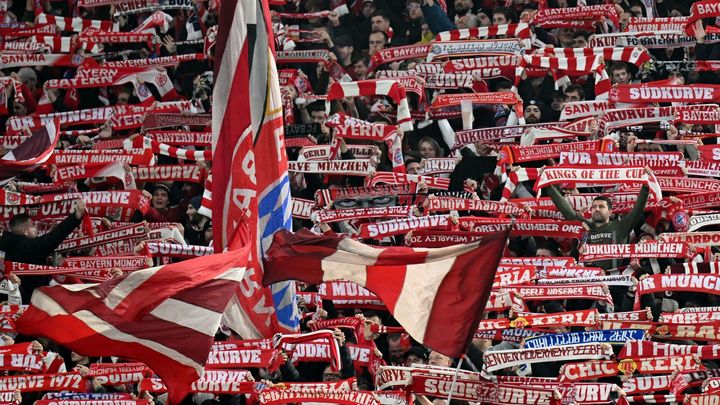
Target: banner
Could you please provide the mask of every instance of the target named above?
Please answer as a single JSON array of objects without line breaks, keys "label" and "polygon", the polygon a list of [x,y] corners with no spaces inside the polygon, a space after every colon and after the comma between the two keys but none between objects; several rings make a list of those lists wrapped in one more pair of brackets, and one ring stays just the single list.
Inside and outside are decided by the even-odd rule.
[{"label": "banner", "polygon": [[599,359],[608,358],[614,354],[610,345],[598,343],[589,343],[585,344],[581,344],[528,349],[504,350],[488,351],[483,354],[483,371],[489,373],[499,370],[516,366],[541,362],[551,362],[582,359]]},{"label": "banner", "polygon": [[687,256],[688,252],[688,246],[684,243],[669,243],[647,242],[649,243],[627,244],[586,244],[580,254],[580,261],[585,262],[617,258],[619,257],[632,259],[653,258],[683,258]]}]

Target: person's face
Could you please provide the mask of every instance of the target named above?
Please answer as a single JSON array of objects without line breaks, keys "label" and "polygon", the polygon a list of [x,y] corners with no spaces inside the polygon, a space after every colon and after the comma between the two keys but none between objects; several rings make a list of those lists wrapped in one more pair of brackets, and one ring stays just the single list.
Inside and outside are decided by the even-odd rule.
[{"label": "person's face", "polygon": [[669,74],[669,78],[674,79],[675,79],[677,85],[684,85],[685,83],[685,79],[683,75],[679,72],[670,72]]},{"label": "person's face", "polygon": [[127,105],[129,102],[129,94],[127,93],[121,93],[117,96],[117,100],[116,104],[119,105]]},{"label": "person's face", "polygon": [[419,151],[420,155],[424,158],[436,158],[438,153],[434,146],[431,143],[427,142],[422,142],[419,146]]},{"label": "person's face", "polygon": [[375,16],[371,18],[371,27],[373,31],[378,31],[387,32],[390,25],[389,26],[389,21],[387,21],[384,17],[380,16]]},{"label": "person's face", "polygon": [[476,16],[477,17],[478,25],[482,27],[488,26],[492,25],[492,22],[488,16],[488,15],[483,12],[479,12]]},{"label": "person's face", "polygon": [[71,361],[75,363],[81,363],[86,362],[84,361],[88,359],[87,357],[74,352],[71,352]]},{"label": "person's face", "polygon": [[643,143],[637,145],[636,151],[640,153],[653,152],[661,152],[663,151],[661,145],[657,144],[653,144]]},{"label": "person's face", "polygon": [[365,2],[363,5],[362,12],[365,18],[370,18],[372,14],[376,11],[376,7],[374,3],[372,2]]},{"label": "person's face", "polygon": [[612,82],[615,84],[628,84],[629,80],[629,74],[627,70],[625,69],[618,69],[612,72]]},{"label": "person's face", "polygon": [[566,102],[577,102],[582,100],[578,91],[572,91],[570,92],[565,93],[565,98]]},{"label": "person's face", "polygon": [[409,354],[406,358],[404,366],[409,367],[413,364],[425,364],[425,362],[423,358],[417,356],[414,354]]},{"label": "person's face", "polygon": [[322,124],[324,123],[326,119],[326,115],[325,111],[317,110],[316,111],[312,111],[310,114],[313,122],[317,124]]},{"label": "person's face", "polygon": [[683,17],[683,15],[681,11],[676,9],[674,9],[670,12],[670,16],[673,17]]},{"label": "person's face", "polygon": [[477,22],[473,15],[469,14],[465,14],[458,18],[456,18],[456,24],[459,29],[471,28],[475,28],[477,26]]},{"label": "person's face", "polygon": [[327,366],[324,370],[322,376],[322,381],[327,382],[332,382],[341,380],[341,375],[337,372],[333,372],[329,365],[328,368]]},{"label": "person's face", "polygon": [[377,51],[383,50],[385,47],[385,39],[383,35],[379,33],[374,33],[369,36],[369,54],[370,56],[374,55]]},{"label": "person's face", "polygon": [[555,111],[560,111],[562,108],[565,101],[564,99],[558,97],[554,97],[551,103],[551,108]]},{"label": "person's face", "polygon": [[411,20],[415,20],[419,19],[423,17],[423,14],[421,8],[421,4],[417,3],[412,2],[414,3],[409,3],[407,6],[408,15]]},{"label": "person's face", "polygon": [[588,43],[585,37],[581,36],[580,36],[573,38],[573,47],[578,48],[583,48],[588,47]]},{"label": "person's face", "polygon": [[496,13],[494,14],[493,15],[493,24],[496,25],[504,25],[509,23],[507,19],[504,14],[500,13]]},{"label": "person's face", "polygon": [[366,67],[364,60],[363,62],[362,60],[357,62],[353,65],[356,76],[361,80],[365,78],[367,73],[367,65]]},{"label": "person's face", "polygon": [[29,238],[36,238],[38,235],[38,231],[33,220],[29,220],[24,224],[20,230],[20,233],[25,236]]},{"label": "person's face", "polygon": [[163,209],[167,207],[169,203],[169,195],[165,189],[158,189],[153,193],[152,202],[152,206],[156,209]]},{"label": "person's face", "polygon": [[25,115],[27,114],[27,110],[24,104],[17,102],[15,102],[13,106],[13,109],[14,115]]},{"label": "person's face", "polygon": [[558,32],[558,39],[561,44],[565,47],[571,47],[574,45],[574,41],[572,37],[573,33],[573,29],[564,28],[560,28]]},{"label": "person's face", "polygon": [[538,248],[536,252],[536,256],[539,257],[551,257],[556,256],[548,249],[542,248]]},{"label": "person's face", "polygon": [[591,214],[593,222],[601,224],[609,222],[611,212],[606,201],[600,200],[594,200],[591,206]]},{"label": "person's face", "polygon": [[340,57],[340,59],[345,59],[350,58],[354,50],[354,46],[340,46],[336,49],[338,49]]},{"label": "person's face", "polygon": [[428,357],[428,364],[435,366],[448,367],[452,366],[452,359],[439,353],[433,350]]},{"label": "person's face", "polygon": [[408,174],[418,175],[420,172],[421,167],[420,163],[416,162],[411,162],[406,166],[406,170]]},{"label": "person's face", "polygon": [[525,107],[524,115],[525,121],[530,124],[532,123],[536,123],[540,122],[541,116],[541,111],[539,107],[535,105],[529,105],[526,109]]},{"label": "person's face", "polygon": [[455,0],[454,4],[457,14],[463,14],[470,10],[473,4],[472,1],[464,0]]},{"label": "person's face", "polygon": [[634,17],[642,17],[643,15],[643,11],[642,7],[638,5],[635,5],[630,7],[630,11]]},{"label": "person's face", "polygon": [[205,231],[204,236],[206,244],[213,240],[212,229],[212,227],[208,227]]},{"label": "person's face", "polygon": [[382,322],[380,318],[376,316],[365,318],[363,333],[366,340],[368,341],[377,339],[379,337],[379,333],[371,331],[372,325],[382,325]]},{"label": "person's face", "polygon": [[194,206],[190,205],[188,205],[188,207],[186,211],[186,214],[188,218],[188,222],[192,224],[193,224],[197,223],[197,219],[198,215],[197,216],[197,211]]},{"label": "person's face", "polygon": [[403,347],[400,340],[394,341],[390,340],[388,343],[388,347],[391,360],[396,363],[399,363],[407,352],[408,350]]},{"label": "person's face", "polygon": [[31,77],[29,78],[23,82],[27,86],[30,91],[34,91],[36,87],[37,82],[37,78]]}]

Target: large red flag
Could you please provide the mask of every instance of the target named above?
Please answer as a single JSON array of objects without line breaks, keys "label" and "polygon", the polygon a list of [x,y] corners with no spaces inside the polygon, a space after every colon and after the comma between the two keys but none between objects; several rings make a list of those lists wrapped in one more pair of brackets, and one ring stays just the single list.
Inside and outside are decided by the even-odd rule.
[{"label": "large red flag", "polygon": [[464,353],[472,338],[483,315],[498,265],[510,233],[509,229],[472,243],[433,249],[417,249],[405,247],[374,248],[348,238],[312,234],[307,230],[294,234],[278,232],[266,259],[264,281],[265,285],[290,279],[316,284],[334,280],[348,280],[367,288],[381,299],[396,319],[415,340],[445,355],[456,358]]},{"label": "large red flag", "polygon": [[34,292],[29,307],[17,322],[17,331],[25,335],[44,336],[80,354],[91,356],[117,356],[144,362],[159,375],[168,387],[171,403],[178,403],[189,391],[192,383],[200,378],[223,313],[231,296],[242,278],[247,261],[249,246],[242,249],[133,272],[123,277],[112,279],[100,284],[82,285],[62,285],[40,288]]},{"label": "large red flag", "polygon": [[215,81],[212,117],[213,138],[212,211],[214,220],[213,239],[215,250],[219,252],[231,243],[240,219],[243,215],[251,234],[247,242],[253,246],[245,278],[226,314],[225,322],[245,338],[271,337],[276,331],[294,331],[299,323],[293,285],[279,284],[272,291],[261,286],[263,270],[261,258],[272,241],[272,236],[278,229],[291,229],[290,190],[283,136],[282,103],[272,47],[272,32],[268,17],[269,11],[266,0],[236,0],[222,3],[215,49]]}]

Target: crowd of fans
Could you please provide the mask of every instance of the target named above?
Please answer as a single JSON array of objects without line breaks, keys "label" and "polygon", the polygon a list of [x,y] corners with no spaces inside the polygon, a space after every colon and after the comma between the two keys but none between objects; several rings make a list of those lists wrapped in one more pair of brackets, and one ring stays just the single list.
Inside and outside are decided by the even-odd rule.
[{"label": "crowd of fans", "polygon": [[[425,60],[444,32],[470,32],[464,38],[492,37],[481,29],[529,24],[529,36],[517,40],[520,52],[540,54],[550,49],[592,49],[604,33],[625,32],[631,23],[691,15],[691,3],[667,0],[611,2],[619,19],[603,18],[532,25],[537,9],[565,9],[600,5],[570,0],[474,0],[357,0],[353,3],[315,0],[270,3],[285,119],[288,161],[313,160],[308,152],[323,145],[340,160],[370,160],[371,168],[364,176],[290,171],[294,230],[344,234],[375,246],[425,246],[415,240],[428,228],[364,238],[362,224],[404,218],[386,207],[407,206],[415,217],[430,215],[433,198],[501,201],[521,208],[517,221],[538,219],[580,221],[584,229],[575,237],[515,231],[503,256],[523,259],[502,266],[536,266],[533,277],[520,283],[531,286],[553,268],[573,268],[588,245],[666,243],[661,235],[686,232],[692,215],[711,214],[718,204],[689,209],[689,197],[719,190],[711,172],[696,189],[663,190],[666,205],[650,200],[648,186],[567,184],[532,187],[543,171],[560,163],[560,155],[534,159],[507,159],[512,147],[610,139],[611,151],[630,154],[679,153],[685,161],[706,160],[698,149],[716,143],[714,123],[686,123],[662,118],[621,124],[610,130],[599,125],[604,108],[570,120],[562,116],[564,108],[596,100],[598,73],[588,68],[563,83],[560,69],[537,67],[514,77],[520,58],[510,68],[512,74],[436,71]],[[46,125],[51,114],[119,107],[104,120],[61,120],[58,151],[81,154],[123,148],[137,154],[138,141],[154,131],[145,124],[121,126],[111,115],[160,113],[211,114],[212,98],[213,84],[213,45],[222,2],[194,0],[182,4],[165,1],[109,2],[96,7],[77,1],[0,0],[0,77],[3,93],[0,102],[1,147],[6,161],[20,142]],[[105,268],[104,278],[121,276],[125,272],[208,253],[211,249],[192,251],[188,246],[212,247],[213,220],[202,199],[212,161],[192,160],[153,150],[155,165],[192,168],[198,176],[139,176],[148,163],[121,157],[124,173],[135,176],[132,187],[118,177],[57,179],[64,165],[52,160],[5,181],[0,250],[4,251],[6,278],[0,287],[7,295],[2,339],[9,348],[31,341],[28,351],[43,357],[43,366],[33,372],[48,374],[75,371],[86,377],[84,393],[131,393],[144,400],[165,401],[165,396],[138,389],[139,380],[108,385],[89,375],[94,363],[124,362],[117,358],[91,358],[68,351],[50,341],[16,334],[11,324],[38,286],[100,281],[86,273],[32,274],[31,269],[68,268],[73,256],[77,263],[104,256],[144,256],[142,266]],[[463,359],[451,359],[419,343],[406,333],[376,297],[360,288],[356,294],[326,293],[333,285],[300,285],[298,304],[303,316],[301,331],[312,331],[314,323],[341,318],[357,328],[331,328],[340,347],[342,368],[333,371],[327,363],[297,361],[288,350],[279,369],[251,368],[252,379],[267,388],[282,383],[352,380],[354,389],[374,391],[379,366],[415,367],[419,364],[481,372],[487,352],[522,349],[520,338],[479,331]],[[662,316],[697,307],[709,317],[702,324],[720,321],[718,294],[668,290],[634,297],[642,279],[696,263],[716,272],[717,244],[690,245],[684,257],[614,258],[583,263],[591,274],[629,276],[627,284],[602,285],[611,300],[566,297],[532,300],[517,296],[520,304],[486,311],[489,319],[589,310],[602,314],[626,313],[649,308],[638,324],[662,321]],[[699,61],[716,61],[720,47],[707,39],[718,29],[708,20],[693,25],[693,35],[669,34],[692,42],[674,46],[637,48],[649,56],[648,61],[601,60],[611,85],[659,82],[675,85],[718,83],[717,71],[697,68]],[[386,95],[367,94],[324,100],[333,85],[372,79],[396,80],[405,83],[413,130],[395,128],[397,102]],[[40,16],[112,21],[117,31],[151,33],[151,42],[91,43],[84,36],[92,27],[40,31]],[[153,74],[106,86],[58,86],[56,80],[77,78],[82,69],[100,69],[108,62],[142,60]],[[68,240],[137,224],[145,222],[144,236],[118,239],[77,249],[61,247]],[[520,104],[478,103],[433,106],[441,95],[474,93],[517,93]],[[518,365],[494,372],[496,376],[557,377],[568,360]],[[400,137],[366,141],[340,132],[334,114],[360,120],[350,126],[392,129]],[[210,149],[209,125],[163,126],[162,131],[193,134],[194,142],[167,142],[186,151]],[[509,215],[496,211],[449,210],[449,233],[479,235],[461,226],[463,216],[501,222]],[[705,388],[691,383],[684,391],[672,392],[668,386],[626,396],[639,403],[643,394],[660,394],[653,401],[672,403]],[[36,52],[54,55],[71,52],[83,63],[15,63],[14,56]],[[86,204],[88,193],[136,189],[129,204]],[[186,399],[198,404],[249,403],[250,395],[198,393]],[[44,215],[32,206],[52,203],[47,195],[77,193],[61,215]],[[458,133],[507,126],[515,131],[460,143]],[[581,331],[586,327],[569,324],[534,329],[523,337]],[[672,379],[703,368],[710,370],[702,379],[716,376],[717,360],[704,358],[699,368],[670,370]],[[22,389],[1,401],[32,403],[46,392]],[[414,57],[391,57],[382,51],[426,44],[430,47]],[[392,187],[369,186],[367,182],[381,172],[394,173]],[[416,395],[415,404],[445,404],[448,391],[437,395]],[[704,339],[672,339],[671,343],[708,346],[720,340],[717,336]],[[641,101],[619,108],[675,107],[677,103]],[[151,246],[184,245],[186,254],[158,253]],[[525,139],[532,129],[556,130],[556,137]],[[440,56],[440,60],[496,56],[472,52]],[[358,214],[338,221],[326,212],[356,209]],[[436,85],[443,73],[468,86]],[[198,56],[153,66],[153,60],[191,54]],[[238,339],[236,332],[223,328],[215,338],[219,341]],[[661,167],[640,157],[644,171],[649,177]],[[625,388],[626,377],[611,376],[598,379]],[[369,348],[373,361],[358,360],[358,347]],[[513,286],[496,281],[492,294]],[[40,43],[39,47],[14,47],[10,43]],[[617,390],[605,404],[626,395]],[[545,205],[535,203],[535,197],[550,197]],[[614,354],[618,356],[624,342],[615,342]],[[61,41],[71,41],[71,49],[61,50]],[[31,126],[18,117],[36,117]],[[513,35],[496,33],[499,42]],[[152,17],[156,23],[138,32]],[[661,342],[654,331],[647,338]],[[382,326],[398,328],[389,334]],[[3,371],[10,376],[27,372]],[[450,404],[473,402],[453,399]]]}]

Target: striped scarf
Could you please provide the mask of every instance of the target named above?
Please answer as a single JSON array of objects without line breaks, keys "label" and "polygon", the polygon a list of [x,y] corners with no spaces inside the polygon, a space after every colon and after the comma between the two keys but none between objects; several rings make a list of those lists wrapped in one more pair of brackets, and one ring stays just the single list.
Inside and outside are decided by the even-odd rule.
[{"label": "striped scarf", "polygon": [[342,98],[351,97],[380,95],[390,97],[397,105],[397,125],[404,131],[412,131],[413,129],[409,108],[404,87],[394,80],[363,80],[355,82],[336,82],[331,85],[328,91],[326,99],[326,112],[329,116],[330,110],[330,101]]},{"label": "striped scarf", "polygon": [[564,58],[553,56],[529,55],[524,55],[516,69],[515,86],[519,85],[523,72],[529,67],[550,69],[553,73],[556,83],[556,89],[569,83],[568,75],[584,75],[593,72],[595,77],[595,90],[596,100],[608,99],[611,83],[605,68],[605,65],[601,56],[585,57],[570,57]]}]

